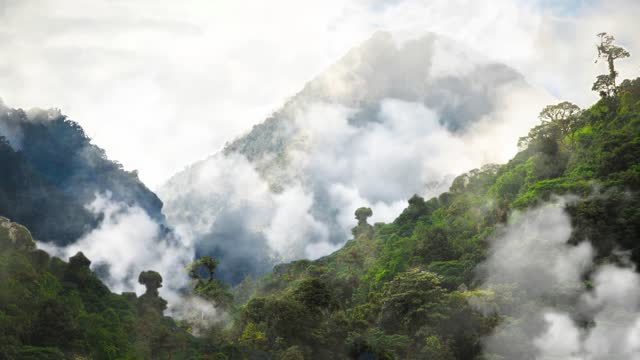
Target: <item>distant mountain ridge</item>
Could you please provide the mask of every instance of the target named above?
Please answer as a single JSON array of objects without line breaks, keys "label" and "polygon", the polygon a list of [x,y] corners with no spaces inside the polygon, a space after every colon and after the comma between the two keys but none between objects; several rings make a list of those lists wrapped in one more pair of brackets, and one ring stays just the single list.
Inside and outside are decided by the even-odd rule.
[{"label": "distant mountain ridge", "polygon": [[162,201],[139,180],[136,172],[125,171],[119,163],[109,160],[103,149],[91,143],[81,126],[56,110],[32,110],[12,109],[0,102],[0,171],[3,175],[0,181],[0,214],[13,219],[29,227],[36,239],[61,245],[70,244],[99,224],[100,217],[84,207],[92,202],[97,194],[109,195],[115,201],[138,206],[145,210],[150,217],[163,224]]},{"label": "distant mountain ridge", "polygon": [[[369,122],[382,121],[378,118],[382,99],[393,99],[421,103],[437,112],[444,126],[455,132],[463,132],[469,125],[478,121],[492,110],[494,90],[504,85],[515,83],[522,86],[528,86],[520,73],[505,65],[489,61],[447,38],[431,33],[398,46],[389,32],[379,31],[361,45],[353,49],[323,73],[305,85],[302,90],[264,121],[256,125],[246,134],[229,143],[223,150],[224,154],[238,153],[246,157],[270,183],[277,192],[282,188],[278,181],[286,181],[283,176],[273,178],[273,173],[286,157],[287,149],[300,149],[304,134],[294,120],[301,110],[312,104],[319,103],[337,104],[357,110],[349,119],[351,125],[362,128]],[[478,65],[454,71],[448,70],[440,74],[434,67],[446,66],[436,63],[436,51],[451,52],[463,64],[469,57],[478,56],[472,60]]]},{"label": "distant mountain ridge", "polygon": [[[340,179],[332,181],[310,168],[314,166],[312,159],[299,160],[326,151],[316,146],[313,141],[331,139],[333,134],[315,134],[315,127],[333,127],[321,113],[312,125],[306,115],[319,106],[329,107],[329,116],[348,114],[347,129],[351,137],[366,136],[389,126],[388,101],[421,106],[438,118],[437,124],[453,136],[462,135],[474,124],[484,120],[495,108],[505,88],[531,88],[518,72],[504,65],[487,60],[449,39],[431,33],[398,45],[389,32],[378,32],[307,84],[278,110],[247,133],[228,144],[221,152],[190,166],[173,177],[157,191],[165,203],[165,215],[172,226],[182,225],[194,229],[198,253],[213,255],[221,258],[234,257],[234,261],[222,261],[221,275],[226,273],[224,266],[247,273],[268,271],[273,263],[308,256],[309,250],[300,246],[286,255],[276,251],[275,259],[267,255],[280,240],[267,233],[273,229],[279,203],[293,192],[312,198],[297,203],[311,203],[308,213],[305,238],[318,238],[310,245],[322,243],[323,252],[342,243],[349,232],[340,218],[350,205],[341,204],[331,197],[345,188]],[[369,202],[382,201],[390,208],[413,194],[446,191],[454,173],[443,177],[411,180],[410,186],[398,185],[405,193],[390,199],[366,198],[357,186],[344,190],[365,197]],[[226,174],[225,178],[214,169],[226,169],[246,168],[242,179],[235,179],[236,174]],[[237,190],[230,182],[240,183],[251,177],[251,191]],[[232,212],[257,219],[249,219],[239,224]],[[348,149],[335,155],[353,162]],[[355,174],[343,173],[337,175],[348,181]],[[382,164],[360,162],[359,166],[374,167]],[[404,181],[402,174],[393,179],[380,181]],[[266,203],[267,213],[258,208]],[[348,164],[345,171],[356,171]],[[424,129],[429,127],[418,124],[417,128]],[[294,238],[283,242],[296,243]],[[224,164],[235,162],[234,166]]]}]

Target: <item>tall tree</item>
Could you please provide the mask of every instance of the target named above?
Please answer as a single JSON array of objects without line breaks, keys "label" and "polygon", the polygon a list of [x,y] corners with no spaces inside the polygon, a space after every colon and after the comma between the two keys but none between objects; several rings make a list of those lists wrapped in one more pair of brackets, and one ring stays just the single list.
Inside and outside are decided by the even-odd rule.
[{"label": "tall tree", "polygon": [[203,279],[199,276],[198,272],[202,267],[208,273],[207,282],[212,282],[214,279],[214,274],[216,269],[218,265],[218,261],[210,256],[204,256],[199,259],[190,265],[189,270],[189,276],[193,279],[202,282]]},{"label": "tall tree", "polygon": [[548,105],[540,112],[539,117],[542,122],[550,123],[558,128],[561,135],[564,136],[570,135],[575,131],[581,112],[580,107],[568,101],[564,101],[555,105]]},{"label": "tall tree", "polygon": [[610,96],[616,94],[616,80],[618,73],[615,69],[614,61],[620,59],[630,57],[630,53],[625,49],[614,44],[615,39],[612,35],[608,35],[605,31],[601,33],[597,34],[601,42],[597,45],[598,56],[596,60],[596,64],[600,60],[606,61],[609,69],[609,74],[598,75],[592,87],[592,91],[599,91],[602,96]]}]

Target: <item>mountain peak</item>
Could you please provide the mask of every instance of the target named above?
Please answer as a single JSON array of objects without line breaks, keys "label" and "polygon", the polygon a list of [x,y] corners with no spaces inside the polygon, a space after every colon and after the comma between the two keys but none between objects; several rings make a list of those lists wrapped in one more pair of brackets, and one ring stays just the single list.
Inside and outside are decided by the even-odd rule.
[{"label": "mountain peak", "polygon": [[[203,255],[227,255],[222,263],[242,278],[237,269],[253,264],[312,257],[311,253],[325,253],[344,242],[351,226],[352,207],[379,205],[374,214],[393,213],[393,209],[415,193],[423,195],[446,189],[450,173],[443,173],[429,164],[446,155],[427,151],[435,146],[427,143],[429,138],[436,142],[465,133],[473,124],[485,119],[494,112],[504,93],[501,88],[515,84],[527,87],[520,74],[506,66],[486,61],[448,38],[431,33],[398,44],[389,32],[378,32],[354,48],[324,72],[306,84],[302,90],[264,121],[256,125],[246,134],[227,145],[223,151],[175,175],[160,191],[169,223],[204,230],[197,234],[195,242]],[[297,215],[301,234],[281,234],[280,220]],[[241,223],[228,220],[238,213],[247,214]],[[255,258],[258,247],[262,249],[260,257],[271,250],[273,258]],[[233,167],[234,173],[243,172],[241,178],[234,179],[232,174],[220,175]],[[412,155],[394,155],[399,146]],[[235,184],[244,184],[250,191],[238,188]],[[442,184],[436,190],[429,186],[433,183]]]}]

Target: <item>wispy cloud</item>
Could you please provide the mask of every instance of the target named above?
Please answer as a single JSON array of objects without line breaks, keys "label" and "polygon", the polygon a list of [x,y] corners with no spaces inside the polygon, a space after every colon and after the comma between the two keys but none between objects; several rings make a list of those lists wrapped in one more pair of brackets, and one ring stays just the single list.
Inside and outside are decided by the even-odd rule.
[{"label": "wispy cloud", "polygon": [[[578,360],[613,359],[628,360],[637,359],[640,354],[638,335],[640,320],[637,312],[640,308],[640,277],[633,268],[616,265],[597,266],[593,261],[596,252],[587,240],[573,246],[567,243],[572,232],[571,219],[564,211],[564,204],[568,199],[558,199],[558,203],[551,204],[516,215],[491,243],[489,257],[481,267],[485,288],[495,292],[498,312],[504,319],[491,336],[485,339],[486,354],[512,358],[532,357],[538,359],[574,359]],[[586,285],[586,280],[590,281],[590,290]]]},{"label": "wispy cloud", "polygon": [[[588,91],[593,75],[601,69],[592,63],[595,32],[606,31],[615,34],[633,53],[638,51],[635,21],[640,5],[633,0],[554,2],[543,1],[497,0],[490,4],[469,0],[342,1],[302,2],[292,0],[215,2],[195,0],[177,2],[140,0],[123,2],[96,0],[81,3],[73,0],[49,1],[3,1],[0,14],[0,47],[8,56],[0,58],[0,95],[10,104],[21,107],[58,107],[82,124],[99,145],[130,169],[137,168],[145,182],[155,187],[184,166],[220,149],[224,143],[262,119],[350,48],[380,29],[390,30],[407,39],[432,31],[447,35],[487,56],[511,65],[525,74],[529,81],[548,90],[557,97],[585,104],[595,97]],[[620,66],[623,75],[636,68],[630,63]]]}]

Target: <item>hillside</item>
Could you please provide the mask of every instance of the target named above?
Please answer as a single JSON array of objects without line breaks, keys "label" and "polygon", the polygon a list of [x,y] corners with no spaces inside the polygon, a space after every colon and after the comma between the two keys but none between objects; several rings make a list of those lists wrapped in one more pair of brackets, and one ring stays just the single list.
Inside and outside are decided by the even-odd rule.
[{"label": "hillside", "polygon": [[[581,301],[596,301],[606,286],[632,287],[638,280],[628,266],[640,264],[640,79],[622,83],[618,96],[604,98],[589,109],[578,114],[567,131],[561,131],[554,122],[542,123],[521,140],[523,150],[505,165],[489,165],[457,177],[449,191],[428,200],[415,195],[400,216],[390,224],[366,224],[366,210],[358,226],[353,229],[354,239],[332,255],[313,261],[304,260],[276,266],[274,271],[253,284],[248,281],[236,288],[236,300],[251,299],[242,308],[234,334],[242,345],[282,355],[298,353],[310,358],[407,359],[539,358],[541,351],[532,339],[544,330],[542,316],[545,308],[567,311],[590,336],[606,336],[594,330],[619,332],[633,317],[639,303],[611,298],[598,309],[614,309],[615,318],[601,318],[612,313],[581,310]],[[602,278],[611,268],[627,274],[627,285]],[[632,359],[636,352],[626,353],[623,344],[618,348],[607,348],[610,356],[618,351],[620,359]],[[560,253],[569,254],[565,262],[548,262]],[[517,261],[522,250],[522,263],[499,263],[503,261]],[[564,264],[558,272],[546,272],[559,264]]]},{"label": "hillside", "polygon": [[[223,260],[219,275],[232,282],[238,282],[247,275],[264,273],[277,263],[304,258],[317,258],[342,245],[349,232],[351,214],[357,206],[367,205],[377,209],[374,216],[389,222],[404,205],[404,201],[414,193],[431,196],[446,190],[455,175],[487,160],[505,161],[495,154],[513,153],[505,143],[500,150],[460,148],[456,155],[442,149],[461,143],[474,143],[475,127],[524,127],[503,113],[514,96],[527,94],[528,103],[536,103],[538,95],[514,69],[488,60],[450,39],[432,33],[403,43],[395,40],[389,33],[378,32],[309,82],[280,108],[245,134],[226,145],[222,151],[188,167],[171,178],[158,192],[164,203],[168,221],[172,226],[189,228],[194,234],[198,254],[214,256]],[[287,227],[286,220],[296,215],[296,227]],[[449,161],[448,156],[457,156],[457,162]]]},{"label": "hillside", "polygon": [[135,293],[113,294],[89,269],[91,262],[80,252],[65,262],[56,257],[51,257],[44,251],[37,249],[29,230],[0,216],[0,283],[2,287],[0,294],[0,359],[109,359],[192,358],[197,341],[170,318],[163,317],[162,313],[166,308],[166,302],[157,295],[157,288],[162,286],[162,278],[158,276],[159,282],[144,281],[141,273],[140,281],[147,285],[147,292],[138,298]]},{"label": "hillside", "polygon": [[0,181],[0,214],[29,227],[37,240],[63,245],[70,244],[97,226],[100,221],[100,214],[95,214],[85,207],[92,202],[97,194],[109,194],[114,201],[122,202],[131,206],[136,205],[144,209],[150,217],[164,223],[164,216],[161,212],[162,206],[161,200],[139,180],[136,173],[125,171],[119,163],[109,160],[103,150],[92,143],[78,124],[54,109],[46,111],[35,109],[26,112],[21,109],[11,109],[0,102],[0,171],[3,175]]},{"label": "hillside", "polygon": [[[167,304],[156,293],[163,279],[154,271],[145,271],[138,278],[148,289],[140,298],[132,293],[112,294],[89,269],[90,260],[78,253],[66,263],[37,249],[27,229],[0,217],[0,282],[5,285],[0,293],[1,356],[8,359],[113,358],[232,359],[505,359],[567,358],[581,352],[595,359],[637,359],[638,350],[633,341],[639,304],[640,278],[632,266],[640,264],[640,110],[640,79],[622,82],[615,95],[605,96],[589,109],[542,122],[520,140],[522,150],[505,165],[487,165],[457,177],[448,191],[428,200],[413,195],[403,213],[392,222],[370,225],[371,209],[358,208],[352,240],[333,254],[313,261],[305,260],[276,266],[272,272],[254,281],[247,279],[233,289],[236,305],[225,305],[230,320],[225,327],[213,326],[192,337],[196,317],[182,321],[180,326],[161,314]],[[228,297],[213,276],[218,262],[203,258],[188,269],[194,282],[190,292],[221,306]],[[576,335],[557,346],[556,338]],[[198,266],[206,266],[209,275],[198,274]],[[561,325],[563,333],[553,333]]]}]

